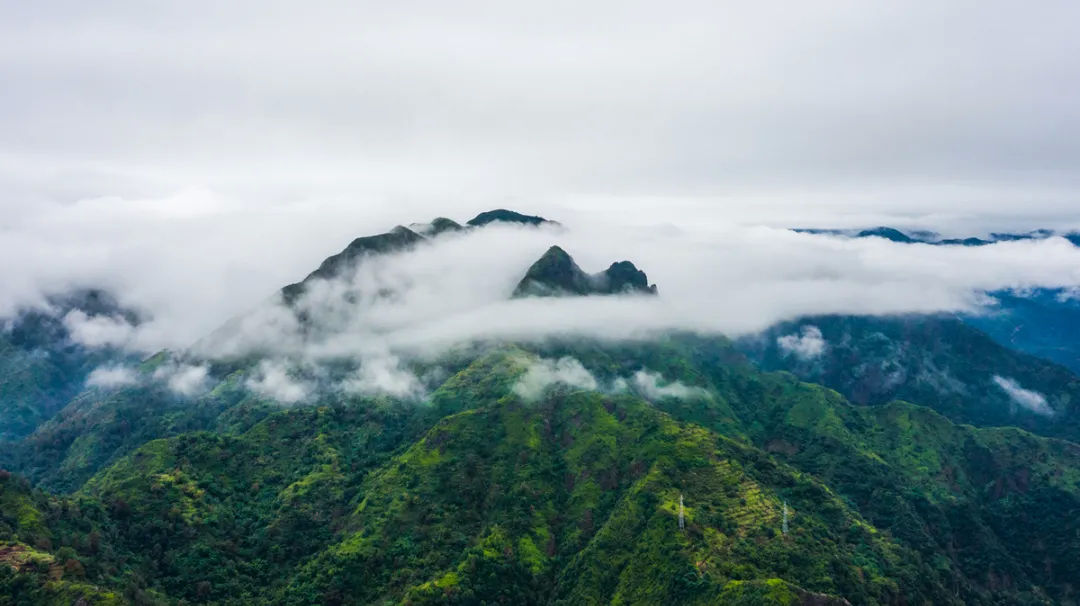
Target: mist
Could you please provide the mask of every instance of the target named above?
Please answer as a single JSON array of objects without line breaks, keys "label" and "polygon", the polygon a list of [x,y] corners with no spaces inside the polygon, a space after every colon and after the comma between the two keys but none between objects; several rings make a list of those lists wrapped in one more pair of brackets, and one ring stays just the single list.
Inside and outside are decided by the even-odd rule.
[{"label": "mist", "polygon": [[[998,243],[981,247],[900,244],[878,238],[857,239],[800,233],[765,227],[732,226],[714,230],[617,228],[609,225],[528,227],[496,223],[481,229],[443,234],[406,252],[363,258],[355,268],[338,279],[313,281],[292,308],[273,298],[198,344],[196,353],[209,358],[250,355],[277,356],[306,363],[345,358],[356,360],[360,367],[348,390],[413,396],[423,392],[422,383],[408,371],[408,360],[433,360],[453,348],[475,341],[526,341],[571,336],[613,340],[640,339],[675,330],[736,337],[758,332],[776,323],[809,315],[833,314],[978,313],[993,307],[987,292],[1001,289],[1070,288],[1080,283],[1080,250],[1062,238]],[[598,271],[617,260],[632,259],[659,287],[660,295],[510,299],[510,295],[530,264],[554,243],[568,251],[586,271]],[[809,330],[781,337],[784,349],[805,359],[819,355],[826,345],[819,332]],[[573,376],[574,367],[534,368],[540,386],[557,375]],[[657,380],[637,376],[639,391],[662,393]]]},{"label": "mist", "polygon": [[[138,327],[118,326],[121,321],[70,314],[65,320],[76,339],[91,345],[109,343],[145,350],[189,347],[232,318],[238,318],[225,333],[199,345],[204,355],[238,355],[250,350],[266,349],[289,354],[334,355],[438,348],[480,338],[527,338],[567,333],[611,337],[677,329],[740,335],[804,315],[972,312],[989,302],[983,293],[999,289],[1074,288],[1080,285],[1080,250],[1062,238],[998,243],[981,247],[937,246],[797,233],[778,228],[732,224],[716,228],[643,228],[616,224],[572,225],[538,228],[496,224],[482,229],[442,235],[408,252],[367,258],[342,279],[313,282],[297,306],[315,318],[321,338],[314,340],[300,333],[295,314],[275,300],[275,290],[307,273],[301,270],[261,281],[256,288],[226,279],[230,270],[204,261],[205,276],[147,266],[124,277],[116,292],[123,303],[148,308],[148,321]],[[533,261],[554,243],[566,249],[586,271],[598,271],[619,260],[631,260],[659,286],[659,297],[600,297],[509,300],[510,293]],[[255,250],[248,262],[273,264]],[[210,294],[224,303],[206,305]],[[210,282],[211,293],[198,288]]]},{"label": "mist", "polygon": [[[187,3],[181,8],[53,0],[0,7],[0,256],[0,318],[47,304],[48,295],[78,288],[104,288],[140,314],[141,324],[71,313],[63,321],[76,342],[143,352],[193,349],[209,359],[261,350],[291,368],[341,354],[372,360],[350,389],[408,394],[420,388],[404,371],[408,360],[476,339],[534,339],[559,333],[625,339],[673,329],[739,335],[806,314],[978,312],[992,289],[1077,286],[1077,251],[1061,239],[996,244],[971,250],[792,234],[787,227],[893,227],[937,230],[946,236],[1080,227],[1080,118],[1076,3],[942,2],[904,7],[835,0],[810,5],[679,2],[662,9],[648,3],[557,3],[536,7],[465,2],[454,7],[423,1],[383,6],[362,2]],[[362,265],[346,282],[318,285],[301,304],[322,314],[317,336],[301,334],[293,312],[275,303],[276,293],[356,238],[443,215],[460,221],[501,206],[560,220],[565,232],[491,228]],[[556,243],[592,273],[624,258],[637,263],[661,289],[656,299],[506,300],[527,265]],[[252,386],[293,399],[309,393],[269,367]],[[343,291],[396,293],[342,306]],[[793,351],[812,353],[814,340],[796,334]]]}]

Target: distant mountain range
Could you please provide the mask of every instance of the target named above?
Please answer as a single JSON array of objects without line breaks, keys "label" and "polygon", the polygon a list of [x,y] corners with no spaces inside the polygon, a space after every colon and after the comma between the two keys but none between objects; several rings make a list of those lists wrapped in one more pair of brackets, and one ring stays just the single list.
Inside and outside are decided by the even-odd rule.
[{"label": "distant mountain range", "polygon": [[[978,313],[961,315],[960,320],[986,333],[1003,345],[1062,364],[1075,372],[1080,372],[1080,293],[1064,289],[1035,288],[1015,291],[1007,290],[993,291],[985,293],[996,302]],[[796,229],[797,232],[856,238],[880,237],[894,242],[942,245],[982,246],[994,243],[1025,240],[1040,240],[1055,236],[1064,238],[1076,246],[1080,246],[1080,233],[1072,232],[1060,233],[1045,229],[1022,233],[993,233],[987,238],[943,239],[933,232],[923,231],[904,232],[890,227],[878,227],[863,230],[810,229]]]},{"label": "distant mountain range", "polygon": [[[1080,597],[1080,379],[1070,368],[1024,350],[1064,353],[1058,328],[1072,320],[1071,301],[1052,294],[1001,300],[1011,319],[934,316],[801,318],[734,343],[721,336],[677,332],[621,340],[562,337],[469,343],[405,363],[428,387],[422,396],[367,395],[324,389],[303,402],[284,400],[253,389],[252,382],[279,380],[257,353],[211,360],[193,352],[161,352],[137,362],[117,348],[74,345],[62,319],[73,311],[140,322],[103,293],[64,300],[12,320],[0,344],[0,413],[4,422],[0,458],[0,603],[113,604],[799,604],[1072,604]],[[316,324],[318,309],[299,305],[320,280],[347,280],[352,268],[425,245],[442,234],[464,237],[495,222],[509,222],[551,237],[551,246],[522,276],[508,297],[664,297],[632,261],[620,261],[590,275],[560,246],[558,225],[539,217],[496,209],[462,224],[443,218],[357,239],[279,296],[285,312]],[[86,384],[92,371],[123,364],[131,375]],[[352,370],[348,359],[308,371],[316,378]],[[1003,328],[1020,320],[1007,340]]]},{"label": "distant mountain range", "polygon": [[841,229],[795,228],[793,232],[861,238],[876,237],[900,243],[920,243],[936,245],[982,246],[999,242],[1046,239],[1052,237],[1061,237],[1080,247],[1080,232],[1073,231],[1060,233],[1053,230],[1041,229],[1023,233],[992,233],[985,237],[944,238],[934,231],[916,230],[907,232],[891,227],[880,226],[866,229]]}]

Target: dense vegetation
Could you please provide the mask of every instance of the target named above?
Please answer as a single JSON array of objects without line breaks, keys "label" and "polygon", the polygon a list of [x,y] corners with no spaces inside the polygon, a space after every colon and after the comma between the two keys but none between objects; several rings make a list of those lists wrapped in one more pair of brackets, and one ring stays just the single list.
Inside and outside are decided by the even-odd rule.
[{"label": "dense vegetation", "polygon": [[[622,345],[563,341],[538,348],[504,348],[482,356],[453,375],[422,406],[383,399],[356,399],[266,413],[248,427],[224,425],[147,442],[96,473],[69,498],[46,497],[13,477],[5,482],[5,498],[28,504],[9,526],[4,544],[52,563],[76,559],[80,575],[43,567],[6,576],[10,594],[36,600],[86,587],[86,600],[297,603],[488,602],[495,603],[684,602],[796,603],[843,598],[852,603],[1067,603],[1075,598],[1073,582],[1080,574],[1080,447],[1016,430],[958,426],[929,409],[899,402],[879,407],[853,406],[836,393],[780,373],[758,372],[722,340],[678,336],[659,341]],[[696,391],[688,397],[643,398],[643,393],[592,391],[554,385],[537,402],[523,400],[512,388],[535,357],[573,355],[602,380],[647,368]],[[686,530],[678,529],[678,497],[685,498]]]},{"label": "dense vegetation", "polygon": [[[964,321],[984,332],[1003,345],[1061,364],[1074,372],[1080,372],[1080,298],[1073,292],[1060,289],[1037,289],[1022,294],[1006,291],[992,293],[998,304],[986,313],[964,316]],[[1080,234],[1076,240],[1080,244]]]},{"label": "dense vegetation", "polygon": [[[1080,440],[1080,379],[1065,367],[1009,349],[957,318],[942,316],[903,316],[893,317],[825,316],[780,324],[761,335],[744,341],[741,347],[766,368],[789,370],[805,381],[818,382],[837,390],[856,403],[878,405],[898,399],[927,405],[955,421],[977,425],[1016,426],[1044,435]],[[819,355],[807,356],[784,350],[779,339],[786,335],[805,335],[805,330],[818,330],[824,346]],[[994,378],[1006,378],[1045,397],[1047,410],[1024,408]]]},{"label": "dense vegetation", "polygon": [[110,348],[89,348],[73,341],[63,320],[66,313],[77,310],[89,317],[122,317],[126,322],[137,323],[139,318],[133,311],[121,309],[112,298],[100,291],[86,290],[59,297],[52,297],[47,303],[50,309],[24,309],[7,321],[0,320],[0,448],[6,442],[17,440],[32,432],[83,389],[85,378],[97,365],[123,356]]}]

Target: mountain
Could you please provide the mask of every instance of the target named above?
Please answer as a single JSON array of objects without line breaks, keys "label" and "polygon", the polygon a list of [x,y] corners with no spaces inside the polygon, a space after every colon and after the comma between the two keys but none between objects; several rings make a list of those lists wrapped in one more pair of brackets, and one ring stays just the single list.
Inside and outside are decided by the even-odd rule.
[{"label": "mountain", "polygon": [[[22,471],[41,487],[65,492],[75,490],[97,471],[149,440],[197,430],[246,429],[278,405],[245,389],[245,384],[257,371],[258,359],[210,360],[186,360],[182,354],[162,352],[144,361],[125,359],[138,373],[138,381],[112,389],[86,388],[85,376],[108,358],[87,361],[82,372],[65,372],[67,390],[51,401],[35,395],[29,399],[45,411],[32,429],[19,434],[20,441],[0,453],[0,464]],[[515,216],[528,216],[502,210],[479,214],[467,229],[447,218],[435,218],[423,235],[400,225],[387,233],[357,238],[343,250],[327,258],[303,280],[282,288],[282,302],[297,307],[311,282],[344,277],[359,264],[377,256],[408,251],[442,233],[470,229],[481,229],[494,221],[510,221]],[[193,397],[174,393],[161,381],[150,380],[156,372],[173,368],[206,368],[207,388]],[[209,347],[239,329],[243,318],[231,320],[199,343]],[[295,308],[295,313],[304,325],[310,326],[309,309]],[[20,379],[16,373],[0,373],[0,385]],[[42,378],[22,382],[33,390],[49,383]],[[543,219],[539,222],[525,221],[527,227],[554,222]],[[43,401],[49,404],[48,410],[40,405]]]},{"label": "mountain", "polygon": [[553,246],[530,267],[513,292],[513,297],[540,296],[557,296],[603,294],[657,294],[656,285],[649,285],[646,274],[638,269],[629,261],[614,262],[607,270],[592,275],[586,274],[563,249],[557,246]]},{"label": "mountain", "polygon": [[123,604],[135,602],[138,597],[143,604],[149,595],[132,587],[128,592],[116,589],[121,583],[112,570],[131,554],[122,554],[113,550],[111,522],[103,506],[95,501],[50,496],[32,489],[25,480],[0,469],[0,604]]},{"label": "mountain", "polygon": [[[965,323],[984,332],[1004,346],[1053,361],[1067,367],[1074,372],[1080,372],[1080,299],[1068,289],[1031,288],[1020,290],[1002,290],[985,293],[994,302],[975,312],[958,316]],[[794,231],[849,237],[881,237],[895,242],[943,245],[983,246],[997,242],[1044,239],[1053,236],[1063,237],[1075,246],[1080,246],[1080,232],[1056,232],[1044,229],[1023,233],[993,233],[987,238],[944,239],[934,232],[922,231],[902,232],[889,226],[863,230],[798,229]]]},{"label": "mountain", "polygon": [[[83,387],[30,434],[14,441],[0,478],[0,604],[546,604],[623,603],[841,605],[1075,604],[1080,571],[1080,448],[1076,428],[1079,379],[1065,367],[1012,350],[956,318],[935,316],[875,317],[830,316],[801,319],[734,343],[721,336],[672,332],[628,340],[561,338],[475,342],[404,363],[427,387],[422,396],[360,395],[327,388],[300,402],[280,402],[249,387],[263,362],[257,354],[205,360],[193,352],[164,352],[130,365],[134,376],[127,385]],[[524,272],[514,296],[656,293],[643,272],[626,260],[590,276],[555,245]],[[439,228],[433,223],[354,241],[305,280],[347,276],[357,263],[423,245]],[[311,373],[326,379],[353,367],[337,358]],[[177,376],[198,378],[201,388],[187,393],[172,384]]]},{"label": "mountain", "polygon": [[1006,348],[980,331],[953,317],[915,315],[895,317],[829,316],[808,318],[775,326],[761,335],[741,341],[741,348],[765,368],[790,371],[803,380],[820,383],[836,390],[858,404],[877,405],[900,399],[926,405],[957,422],[985,426],[1017,426],[1036,433],[1080,441],[1080,377],[1054,363]]},{"label": "mountain", "polygon": [[[327,280],[337,278],[368,256],[374,256],[406,251],[433,237],[449,232],[457,232],[467,229],[454,221],[444,217],[439,217],[426,224],[414,224],[418,231],[399,225],[386,233],[358,238],[353,241],[342,251],[325,259],[319,267],[300,282],[288,285],[282,289],[282,296],[285,302],[290,305],[296,302],[306,290],[306,286],[313,280]],[[522,224],[532,226],[558,224],[538,216],[531,216],[503,209],[498,209],[481,213],[467,222],[468,228],[479,228],[497,222]]]},{"label": "mountain", "polygon": [[134,327],[141,321],[139,314],[123,307],[109,294],[101,290],[87,289],[49,296],[44,307],[21,310],[0,329],[0,443],[19,439],[28,434],[54,414],[83,388],[88,375],[100,364],[129,357],[113,347],[81,344],[73,339],[67,322],[69,318],[89,320],[103,319]]},{"label": "mountain", "polygon": [[556,224],[556,222],[548,220],[539,216],[528,215],[504,209],[498,209],[490,211],[483,212],[467,222],[467,226],[480,227],[495,222],[504,222],[525,224],[527,225]]},{"label": "mountain", "polygon": [[437,235],[448,232],[457,232],[462,231],[466,228],[451,219],[443,217],[437,217],[430,222],[425,224],[419,223],[409,224],[409,229],[419,234],[427,236]]},{"label": "mountain", "polygon": [[1074,245],[1080,246],[1080,232],[1058,232],[1047,229],[1040,229],[1022,233],[992,233],[984,238],[972,236],[961,238],[944,238],[936,232],[924,230],[904,231],[886,225],[864,229],[832,229],[810,228],[793,228],[794,232],[859,238],[878,237],[895,242],[908,244],[913,243],[940,245],[982,246],[1000,242],[1027,240],[1040,240],[1055,236],[1064,238]]},{"label": "mountain", "polygon": [[862,230],[855,236],[860,238],[867,237],[878,237],[897,242],[908,243],[917,241],[897,229],[886,227],[878,227],[872,229]]},{"label": "mountain", "polygon": [[1061,364],[1074,372],[1080,372],[1080,299],[1075,293],[1061,289],[1035,289],[1026,291],[997,291],[988,293],[996,302],[981,313],[962,316],[964,322],[984,332],[996,341],[1008,347]]},{"label": "mountain", "polygon": [[[1080,556],[1075,511],[1080,505],[1080,447],[1010,429],[979,429],[954,424],[926,408],[900,403],[876,407],[854,406],[827,389],[756,369],[722,340],[677,336],[661,342],[623,346],[572,340],[534,350],[511,346],[484,355],[446,380],[424,407],[387,400],[343,401],[333,405],[278,410],[243,432],[196,432],[148,442],[88,480],[76,497],[104,512],[110,551],[131,554],[116,584],[135,583],[139,591],[195,602],[344,603],[512,600],[516,603],[579,603],[591,601],[710,603],[1044,603],[1067,598]],[[514,388],[537,360],[573,355],[601,381],[650,369],[669,386],[682,385],[690,396],[652,391],[607,392],[554,384],[537,400],[524,400]],[[92,552],[74,548],[77,560],[98,561]],[[684,500],[685,531],[678,528],[679,496]]]},{"label": "mountain", "polygon": [[327,280],[340,277],[344,271],[352,267],[365,256],[386,254],[408,250],[426,239],[423,236],[403,226],[397,226],[387,233],[355,239],[341,252],[325,259],[319,267],[300,282],[288,285],[282,289],[283,298],[288,303],[292,303],[305,292],[307,284],[314,280]]},{"label": "mountain", "polygon": [[245,377],[254,369],[225,366],[208,367],[206,391],[189,396],[172,391],[167,382],[153,379],[157,370],[182,367],[176,355],[164,352],[146,360],[134,368],[139,378],[133,384],[112,388],[88,388],[82,391],[33,432],[11,448],[5,464],[28,476],[40,487],[65,493],[74,491],[98,471],[150,440],[200,430],[228,430],[235,427],[247,428],[279,405],[260,398],[244,387]]}]

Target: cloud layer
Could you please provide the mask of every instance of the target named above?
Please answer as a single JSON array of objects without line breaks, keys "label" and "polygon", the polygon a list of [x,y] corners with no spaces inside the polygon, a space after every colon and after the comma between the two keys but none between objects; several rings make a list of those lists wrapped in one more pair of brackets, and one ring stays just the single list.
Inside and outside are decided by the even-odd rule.
[{"label": "cloud layer", "polygon": [[[1032,7],[1003,2],[944,1],[903,8],[846,0],[808,4],[680,2],[665,7],[633,2],[518,4],[408,2],[384,5],[338,1],[253,3],[189,2],[178,8],[49,0],[0,8],[0,258],[0,318],[72,287],[104,287],[151,320],[138,327],[74,313],[63,319],[76,342],[147,351],[188,348],[232,318],[241,319],[201,351],[215,357],[261,348],[293,363],[345,353],[369,361],[357,369],[355,391],[406,394],[418,389],[402,358],[478,338],[529,338],[566,332],[618,338],[674,328],[740,334],[805,314],[975,310],[985,289],[1080,286],[1077,251],[1058,239],[952,250],[794,234],[778,228],[893,225],[936,229],[947,235],[980,235],[989,229],[1079,228],[1080,82],[1076,77],[1080,4],[1054,0]],[[365,265],[346,283],[323,284],[301,304],[326,312],[318,339],[302,333],[292,313],[268,302],[279,287],[297,280],[355,237],[442,215],[460,219],[499,205],[551,216],[571,227],[566,233],[493,229]],[[506,301],[506,296],[529,263],[553,243],[565,247],[588,272],[625,257],[646,270],[662,291],[656,300]],[[291,397],[298,395],[270,368],[255,385]],[[792,351],[813,354],[814,335],[794,335]],[[357,303],[341,305],[341,292],[360,291]]]},{"label": "cloud layer", "polygon": [[[147,321],[137,327],[73,312],[63,319],[76,341],[91,345],[115,345],[143,351],[190,349],[195,358],[225,358],[257,353],[280,363],[260,369],[248,384],[254,391],[287,403],[308,399],[314,385],[331,384],[347,393],[420,397],[428,383],[411,372],[413,359],[433,359],[457,345],[478,340],[534,340],[556,335],[581,335],[604,339],[640,338],[671,329],[740,336],[804,315],[979,311],[987,301],[985,290],[1080,286],[1080,250],[1061,238],[998,243],[980,248],[898,244],[882,239],[850,239],[733,223],[708,227],[639,227],[617,222],[586,223],[544,228],[498,225],[462,233],[446,233],[408,252],[368,258],[339,279],[314,282],[292,310],[272,294],[319,264],[317,260],[285,273],[256,247],[225,248],[219,257],[200,249],[187,258],[192,263],[160,266],[155,261],[173,254],[170,240],[124,260],[126,271],[116,274],[114,262],[96,266],[93,256],[80,268],[86,276],[124,277],[112,283],[121,301],[147,311]],[[553,244],[561,245],[587,271],[599,271],[618,259],[631,259],[660,286],[660,297],[509,298],[528,266]],[[209,386],[205,365],[159,371],[175,392],[194,396]],[[794,356],[811,357],[825,344],[811,331],[780,338]],[[260,279],[230,281],[231,270],[224,259],[247,261],[268,269]],[[349,358],[353,373],[348,378],[318,376],[323,361]],[[0,268],[32,285],[38,276],[23,265]],[[331,254],[351,238],[345,239],[319,254]],[[16,291],[7,291],[9,306]]]},{"label": "cloud layer", "polygon": [[[343,279],[315,283],[296,305],[315,324],[301,326],[295,313],[281,305],[266,305],[200,345],[205,355],[237,355],[252,351],[308,357],[411,355],[438,352],[462,342],[479,339],[530,339],[563,334],[579,334],[602,338],[635,338],[666,330],[687,330],[736,336],[757,331],[777,322],[811,314],[879,314],[978,310],[988,301],[983,291],[1007,288],[1066,287],[1080,283],[1080,250],[1062,239],[1001,243],[977,248],[898,244],[879,239],[853,240],[766,228],[733,226],[710,232],[614,229],[610,227],[543,229],[497,226],[464,234],[448,234],[408,252],[367,259]],[[527,267],[552,244],[562,245],[585,269],[599,269],[620,258],[631,258],[661,286],[660,297],[601,297],[510,300],[509,295]],[[783,342],[798,356],[813,356],[825,343],[810,329]]]}]

